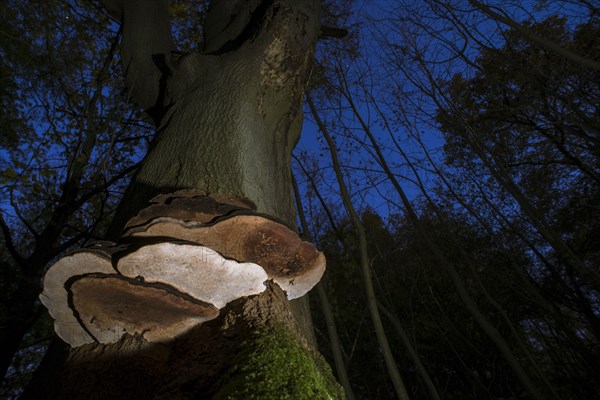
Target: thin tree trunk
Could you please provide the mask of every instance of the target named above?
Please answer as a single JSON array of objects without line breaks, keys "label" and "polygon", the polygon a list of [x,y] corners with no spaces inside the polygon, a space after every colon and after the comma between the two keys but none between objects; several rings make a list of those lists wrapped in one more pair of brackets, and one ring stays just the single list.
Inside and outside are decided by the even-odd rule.
[{"label": "thin tree trunk", "polygon": [[[343,387],[346,395],[346,400],[354,400],[355,398],[348,376],[342,353],[342,349],[337,330],[334,314],[332,310],[323,283],[319,282],[316,287],[326,324],[327,328],[330,347],[333,357],[338,380]],[[310,234],[302,203],[298,186],[294,175],[292,172],[292,183],[295,195],[297,212],[301,223],[304,239],[310,242],[314,241]]]},{"label": "thin tree trunk", "polygon": [[[473,147],[474,151],[493,176],[516,201],[524,213],[528,217],[532,224],[556,252],[565,265],[571,268],[592,286],[600,287],[600,274],[587,268],[566,242],[560,236],[547,222],[545,218],[518,187],[509,174],[496,160],[493,153],[489,152],[485,144],[467,121],[461,118],[459,122],[465,130],[468,138]],[[456,110],[426,66],[422,64],[421,65],[435,92],[427,92],[440,110],[444,110],[445,106],[440,101],[435,93],[442,97],[448,107],[457,115],[461,115],[460,110]]]},{"label": "thin tree trunk", "polygon": [[[552,385],[546,378],[543,373],[539,368],[537,363],[533,358],[523,337],[517,330],[506,312],[491,295],[481,280],[470,256],[466,252],[460,243],[454,240],[452,235],[448,232],[454,247],[458,249],[484,295],[493,306],[500,314],[513,335],[519,346],[531,363],[538,376],[546,385],[554,396],[557,397]],[[380,117],[384,122],[385,127],[402,157],[411,169],[414,175],[418,186],[428,203],[444,226],[448,226],[448,222],[428,193],[413,164],[394,138],[386,118],[376,104],[373,104]],[[489,234],[494,235],[491,230],[470,207],[462,202],[454,192],[431,158],[419,139],[422,148],[438,175],[452,192],[460,203],[462,205],[468,208],[471,212],[482,224],[487,229]],[[364,130],[368,130],[367,135],[370,139],[374,137],[362,118],[351,99],[350,100],[351,108],[361,123]],[[517,267],[511,254],[507,252],[508,258],[512,261],[511,265]],[[346,90],[345,92],[347,100],[350,96]],[[379,147],[377,143],[376,148],[377,155]],[[383,162],[387,164],[385,161],[380,159],[379,163]],[[375,103],[371,96],[371,102]]]},{"label": "thin tree trunk", "polygon": [[368,307],[374,327],[377,339],[381,349],[388,373],[395,389],[397,397],[402,400],[408,400],[409,398],[406,388],[399,371],[388,341],[378,309],[376,296],[372,280],[367,245],[366,233],[358,215],[352,204],[352,202],[344,181],[337,155],[337,151],[325,125],[322,122],[319,117],[314,104],[309,94],[307,94],[307,101],[313,116],[328,145],[332,159],[333,167],[338,183],[344,205],[350,217],[358,236],[359,241],[360,261],[367,300]]},{"label": "thin tree trunk", "polygon": [[461,299],[481,328],[498,348],[517,377],[531,396],[536,399],[542,400],[544,397],[527,373],[511,350],[509,346],[500,333],[479,309],[469,294],[460,276],[454,267],[446,258],[441,250],[428,234],[395,176],[390,169],[375,138],[367,125],[360,115],[350,96],[345,89],[342,93],[350,105],[376,153],[378,162],[399,195],[405,208],[408,219],[412,222],[428,250],[430,251],[436,261],[440,263],[448,273]]},{"label": "thin tree trunk", "polygon": [[568,60],[587,68],[600,71],[600,63],[575,53],[564,47],[548,39],[538,35],[534,32],[505,15],[496,12],[489,6],[476,0],[469,0],[469,3],[491,18],[509,26],[519,32],[527,39],[546,49],[551,51]]},{"label": "thin tree trunk", "polygon": [[437,400],[442,400],[433,381],[429,375],[418,354],[414,348],[408,336],[404,330],[400,321],[397,317],[388,310],[380,303],[378,303],[380,309],[391,322],[405,346],[417,369],[418,374],[423,380],[431,398]]}]

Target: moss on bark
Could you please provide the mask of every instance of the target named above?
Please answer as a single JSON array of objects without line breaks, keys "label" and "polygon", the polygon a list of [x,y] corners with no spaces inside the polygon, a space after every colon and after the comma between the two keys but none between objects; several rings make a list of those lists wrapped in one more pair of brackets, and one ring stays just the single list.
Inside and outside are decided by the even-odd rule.
[{"label": "moss on bark", "polygon": [[223,380],[222,387],[213,399],[218,400],[255,399],[285,399],[302,400],[325,399],[344,399],[343,390],[333,377],[331,369],[319,354],[302,344],[294,334],[281,324],[279,324],[264,330],[242,344],[239,352]]}]

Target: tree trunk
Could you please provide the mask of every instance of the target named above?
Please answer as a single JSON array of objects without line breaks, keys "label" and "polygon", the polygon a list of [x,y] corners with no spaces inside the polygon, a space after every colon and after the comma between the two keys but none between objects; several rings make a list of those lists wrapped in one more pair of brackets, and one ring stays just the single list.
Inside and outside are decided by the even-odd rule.
[{"label": "tree trunk", "polygon": [[[111,239],[118,238],[125,223],[157,194],[183,189],[199,189],[211,194],[224,194],[247,198],[255,203],[259,212],[273,216],[293,227],[295,218],[290,171],[291,152],[298,139],[302,123],[301,106],[305,83],[320,25],[319,1],[214,1],[206,18],[204,52],[173,56],[167,2],[163,1],[104,1],[109,10],[123,21],[122,58],[128,87],[134,100],[143,106],[156,123],[158,132],[143,163],[126,193],[108,234]],[[306,300],[289,303],[278,286],[270,285],[265,293],[229,303],[217,319],[204,323],[171,343],[149,344],[139,337],[125,336],[117,343],[109,345],[91,344],[67,351],[59,343],[54,344],[23,398],[147,398],[151,399],[208,398],[275,398],[339,398],[343,396],[328,367],[313,349],[314,337]]]},{"label": "tree trunk", "polygon": [[204,323],[171,343],[148,343],[139,336],[126,336],[114,345],[90,344],[68,351],[57,342],[53,343],[40,369],[46,373],[38,374],[21,399],[211,399],[227,398],[240,399],[254,398],[265,399],[288,398],[299,399],[342,398],[341,389],[333,379],[329,367],[302,337],[284,294],[276,285],[271,284],[266,292],[248,299],[242,298],[228,304],[217,319]]},{"label": "tree trunk", "polygon": [[395,390],[397,398],[401,400],[409,400],[409,396],[404,382],[401,376],[393,354],[380,316],[375,290],[373,285],[368,254],[366,233],[363,225],[352,203],[342,174],[335,144],[331,138],[325,125],[320,119],[309,93],[307,97],[307,102],[321,132],[328,146],[332,160],[332,164],[336,177],[344,205],[353,225],[359,240],[360,262],[367,301],[367,304],[379,346],[389,375]]},{"label": "tree trunk", "polygon": [[14,293],[14,297],[19,300],[8,304],[10,306],[2,310],[2,316],[0,322],[0,342],[2,346],[0,350],[0,373],[4,379],[6,375],[14,356],[19,350],[25,335],[39,316],[39,308],[34,306],[39,294],[39,286],[29,280],[24,280],[19,283],[18,289]]}]

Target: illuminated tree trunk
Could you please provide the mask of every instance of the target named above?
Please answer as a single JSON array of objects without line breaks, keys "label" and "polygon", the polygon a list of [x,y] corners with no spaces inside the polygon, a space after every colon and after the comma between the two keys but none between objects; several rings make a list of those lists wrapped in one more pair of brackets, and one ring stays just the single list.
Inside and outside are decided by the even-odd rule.
[{"label": "illuminated tree trunk", "polygon": [[[291,152],[298,139],[302,122],[301,107],[305,84],[320,26],[320,3],[315,0],[293,1],[214,1],[205,20],[203,52],[181,55],[173,53],[167,1],[131,1],[105,0],[104,5],[123,22],[122,58],[126,82],[132,98],[143,107],[156,123],[157,134],[143,163],[133,180],[117,212],[109,233],[110,239],[118,238],[125,223],[157,194],[183,189],[199,189],[211,194],[224,194],[251,200],[259,210],[293,227],[295,214],[290,173]],[[332,379],[330,370],[311,346],[314,340],[306,301],[301,299],[290,304],[278,287],[271,284],[263,294],[233,301],[222,310],[220,316],[171,343],[149,344],[137,337],[126,336],[113,345],[92,344],[68,351],[55,342],[23,398],[247,398],[251,393],[260,398],[341,398],[341,389]]]}]

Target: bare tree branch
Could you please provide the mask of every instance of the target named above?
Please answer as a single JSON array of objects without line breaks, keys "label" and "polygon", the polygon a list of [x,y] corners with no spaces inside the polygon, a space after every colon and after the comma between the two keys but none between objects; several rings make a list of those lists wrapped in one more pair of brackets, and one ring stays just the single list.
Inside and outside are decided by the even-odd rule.
[{"label": "bare tree branch", "polygon": [[14,245],[12,237],[11,232],[3,217],[2,213],[0,211],[0,227],[2,230],[6,247],[11,255],[15,260],[20,267],[23,263],[23,258],[16,249]]},{"label": "bare tree branch", "polygon": [[469,3],[485,14],[494,19],[509,26],[520,33],[526,38],[551,51],[571,61],[591,69],[600,70],[600,63],[585,57],[581,56],[550,40],[538,35],[528,28],[510,18],[504,13],[501,14],[494,11],[490,6],[475,0],[469,0]]}]

